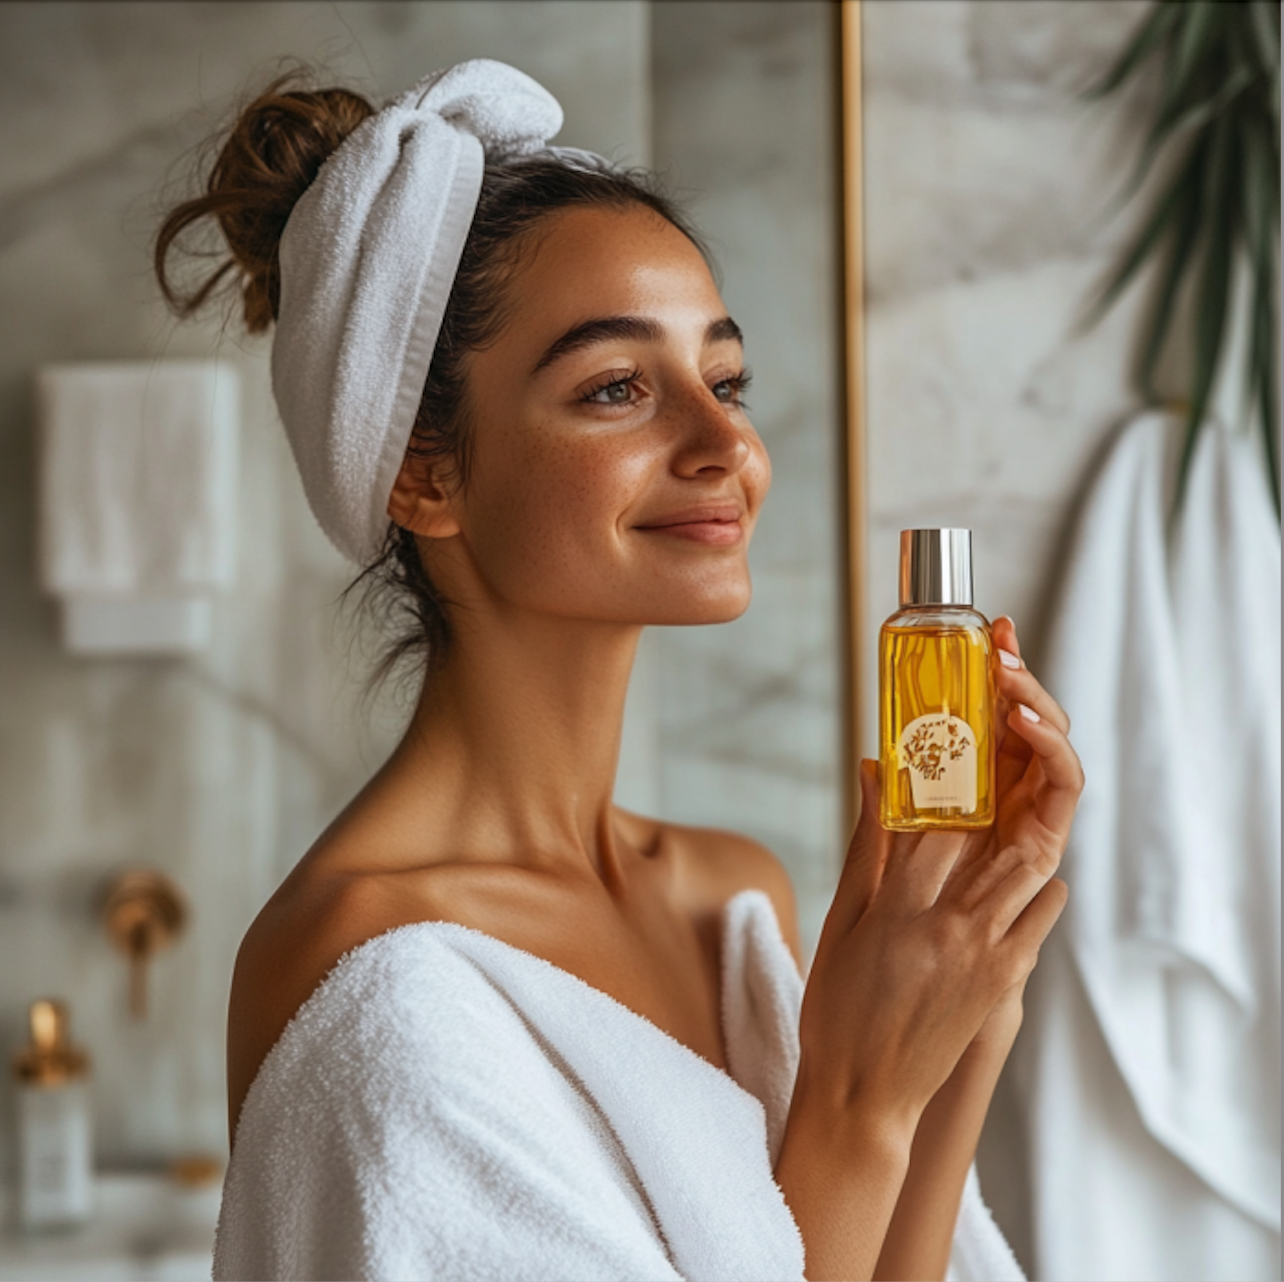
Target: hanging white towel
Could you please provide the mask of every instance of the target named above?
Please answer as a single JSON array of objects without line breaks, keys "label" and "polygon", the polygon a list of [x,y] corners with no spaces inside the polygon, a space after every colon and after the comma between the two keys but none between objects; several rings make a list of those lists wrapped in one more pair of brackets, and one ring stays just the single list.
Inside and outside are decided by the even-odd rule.
[{"label": "hanging white towel", "polygon": [[1214,425],[1201,434],[1180,516],[1168,531],[1180,423],[1152,412],[1124,429],[1091,491],[1074,537],[1043,676],[1068,712],[1088,780],[1063,866],[1072,890],[1068,911],[1033,978],[1015,1064],[1031,1138],[1036,1270],[1045,1279],[1242,1279],[1279,1277],[1280,1183],[1280,535],[1255,441]]},{"label": "hanging white towel", "polygon": [[237,371],[232,365],[209,360],[44,366],[38,373],[41,469],[40,561],[43,587],[58,595],[176,596],[231,584],[235,567]]},{"label": "hanging white towel", "polygon": [[234,582],[236,551],[238,374],[232,365],[214,360],[47,365],[38,372],[40,491],[38,552],[41,586],[64,601],[67,642],[77,649],[166,649],[199,639],[192,630],[207,617],[209,593]]},{"label": "hanging white towel", "polygon": [[[731,1074],[724,1073],[648,1021],[567,972],[485,935],[450,924],[424,923],[393,930],[348,953],[303,1007],[265,1061],[244,1105],[226,1185],[214,1261],[215,1278],[564,1279],[802,1279],[804,1245],[772,1172],[796,1069],[802,983],[765,894],[748,890],[728,903],[723,920],[723,1018]],[[965,1194],[951,1267],[959,1282],[1023,1278],[981,1199],[973,1172]]]}]

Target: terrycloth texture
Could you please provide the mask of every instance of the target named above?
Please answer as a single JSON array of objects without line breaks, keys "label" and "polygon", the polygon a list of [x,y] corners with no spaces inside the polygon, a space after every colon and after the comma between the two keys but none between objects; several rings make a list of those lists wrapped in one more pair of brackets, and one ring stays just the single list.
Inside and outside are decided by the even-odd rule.
[{"label": "terrycloth texture", "polygon": [[233,366],[214,361],[153,361],[50,365],[37,373],[38,435],[40,463],[39,564],[42,587],[58,596],[97,598],[182,598],[229,585],[234,581],[236,544],[238,374]]},{"label": "terrycloth texture", "polygon": [[[266,1060],[245,1102],[225,1189],[214,1261],[214,1278],[563,1279],[802,1279],[803,1244],[771,1171],[797,1063],[797,1021],[803,986],[765,895],[748,890],[728,903],[723,922],[723,1016],[732,1079],[646,1020],[568,973],[488,936],[449,924],[423,922],[384,934],[348,954],[304,1006]],[[1023,1277],[982,1203],[973,1178],[964,1198],[951,1277],[991,1281]]]},{"label": "terrycloth texture", "polygon": [[500,62],[478,58],[429,75],[358,127],[327,160],[287,221],[280,247],[281,292],[272,359],[273,389],[312,510],[325,532],[343,554],[362,565],[374,558],[388,527],[387,502],[404,456],[442,320],[479,195],[484,164],[536,152],[562,127],[559,103],[531,77]]},{"label": "terrycloth texture", "polygon": [[1255,442],[1217,427],[1206,430],[1194,460],[1186,499],[1170,540],[1166,535],[1179,423],[1148,413],[1122,432],[1091,492],[1075,536],[1043,677],[1070,714],[1088,780],[1063,866],[1072,891],[1058,947],[1047,949],[1027,999],[1030,1021],[1017,1050],[1035,1159],[1033,1192],[1039,1275],[1049,1279],[1278,1277],[1280,1214],[1280,535]]}]

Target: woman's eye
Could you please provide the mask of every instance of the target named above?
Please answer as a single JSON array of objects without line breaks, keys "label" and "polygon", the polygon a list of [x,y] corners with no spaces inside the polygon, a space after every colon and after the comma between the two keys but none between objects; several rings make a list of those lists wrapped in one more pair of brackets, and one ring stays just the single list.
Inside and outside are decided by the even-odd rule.
[{"label": "woman's eye", "polygon": [[585,399],[593,403],[613,405],[629,404],[634,398],[634,390],[635,374],[625,378],[616,379],[604,384],[590,392]]},{"label": "woman's eye", "polygon": [[712,390],[716,399],[725,404],[736,406],[744,406],[744,394],[748,388],[751,377],[747,370],[741,373],[722,380],[713,385]]},{"label": "woman's eye", "polygon": [[600,389],[596,398],[604,403],[616,404],[627,403],[632,397],[632,388],[630,383],[622,381],[609,384],[604,388]]}]

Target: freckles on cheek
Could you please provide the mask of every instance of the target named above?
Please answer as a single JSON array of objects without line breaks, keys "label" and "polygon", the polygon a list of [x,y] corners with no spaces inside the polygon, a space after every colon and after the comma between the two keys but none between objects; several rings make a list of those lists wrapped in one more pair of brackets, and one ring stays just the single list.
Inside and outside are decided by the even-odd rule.
[{"label": "freckles on cheek", "polygon": [[596,590],[611,580],[627,547],[623,527],[644,501],[656,464],[655,452],[629,431],[568,423],[555,417],[553,421],[509,420],[506,435],[490,437],[476,460],[469,521],[472,544],[483,563],[483,573],[507,595],[525,598],[531,593]]},{"label": "freckles on cheek", "polygon": [[745,468],[743,480],[750,503],[755,508],[759,507],[770,489],[772,478],[772,467],[766,448],[758,438],[749,464]]},{"label": "freckles on cheek", "polygon": [[621,447],[619,442],[606,438],[594,439],[551,440],[516,469],[523,502],[532,512],[539,512],[551,530],[561,531],[563,540],[571,543],[600,542],[616,533],[621,519],[641,491],[650,462]]},{"label": "freckles on cheek", "polygon": [[563,450],[547,446],[540,450],[514,451],[506,465],[503,478],[488,488],[485,502],[479,506],[477,536],[493,572],[504,573],[503,567],[533,585],[535,581],[551,575],[563,576],[571,572],[586,538],[601,539],[600,522],[595,519],[593,482],[581,472]]}]

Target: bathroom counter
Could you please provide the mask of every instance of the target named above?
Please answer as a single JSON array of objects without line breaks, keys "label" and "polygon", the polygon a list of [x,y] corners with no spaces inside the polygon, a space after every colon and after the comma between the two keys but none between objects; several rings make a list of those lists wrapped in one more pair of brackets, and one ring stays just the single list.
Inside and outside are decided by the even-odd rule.
[{"label": "bathroom counter", "polygon": [[221,1183],[187,1189],[162,1173],[100,1172],[95,1181],[95,1217],[81,1229],[35,1236],[16,1232],[10,1198],[0,1198],[0,1282],[206,1282],[210,1276],[214,1228],[221,1195]]}]

